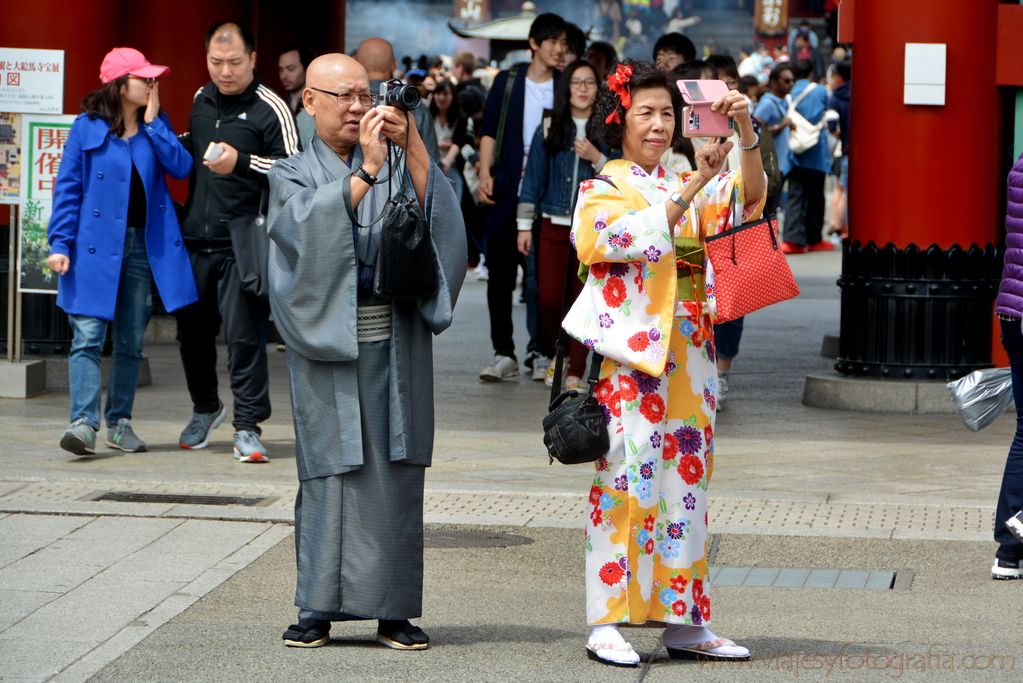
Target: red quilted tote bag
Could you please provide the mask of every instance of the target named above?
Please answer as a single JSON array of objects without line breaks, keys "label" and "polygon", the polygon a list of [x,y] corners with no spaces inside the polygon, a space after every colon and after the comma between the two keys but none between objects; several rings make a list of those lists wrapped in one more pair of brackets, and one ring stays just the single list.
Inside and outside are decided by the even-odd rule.
[{"label": "red quilted tote bag", "polygon": [[800,291],[778,240],[776,216],[772,216],[728,229],[706,239],[707,255],[713,267],[717,314],[715,322],[720,324],[736,319],[770,305],[795,298]]}]

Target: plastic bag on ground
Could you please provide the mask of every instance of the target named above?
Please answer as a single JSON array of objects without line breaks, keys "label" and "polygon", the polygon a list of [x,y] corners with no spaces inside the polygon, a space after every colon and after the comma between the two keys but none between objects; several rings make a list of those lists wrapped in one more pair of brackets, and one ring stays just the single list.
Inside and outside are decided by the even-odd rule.
[{"label": "plastic bag on ground", "polygon": [[1011,374],[1010,368],[992,368],[975,371],[946,385],[956,409],[965,426],[972,431],[980,431],[1005,411],[1013,400]]}]

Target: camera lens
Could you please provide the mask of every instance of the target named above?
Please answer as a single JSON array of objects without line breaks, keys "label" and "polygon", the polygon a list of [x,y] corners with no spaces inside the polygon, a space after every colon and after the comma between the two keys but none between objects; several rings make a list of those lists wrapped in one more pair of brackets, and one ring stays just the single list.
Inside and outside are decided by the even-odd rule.
[{"label": "camera lens", "polygon": [[400,90],[399,96],[400,102],[399,106],[409,111],[416,109],[419,105],[421,100],[419,92],[414,86],[404,85]]}]

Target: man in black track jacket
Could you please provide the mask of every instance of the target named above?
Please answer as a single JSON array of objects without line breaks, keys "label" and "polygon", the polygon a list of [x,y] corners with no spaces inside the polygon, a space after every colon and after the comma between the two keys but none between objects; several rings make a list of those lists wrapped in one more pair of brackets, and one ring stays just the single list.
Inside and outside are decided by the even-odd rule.
[{"label": "man in black track jacket", "polygon": [[[181,448],[196,449],[208,446],[210,432],[226,418],[227,408],[218,396],[216,365],[216,339],[223,321],[228,350],[228,365],[234,402],[234,456],[242,462],[268,462],[267,452],[260,440],[259,424],[270,416],[266,346],[266,331],[269,314],[269,302],[243,290],[227,225],[233,221],[250,225],[259,213],[261,195],[267,187],[266,174],[275,161],[299,151],[294,119],[284,101],[256,79],[254,41],[250,30],[233,22],[213,26],[206,35],[207,64],[212,79],[195,94],[188,132],[181,140],[193,155],[194,165],[183,230],[201,300],[177,313],[180,351],[194,414],[179,438]],[[211,143],[216,143],[220,152],[207,153]]]}]

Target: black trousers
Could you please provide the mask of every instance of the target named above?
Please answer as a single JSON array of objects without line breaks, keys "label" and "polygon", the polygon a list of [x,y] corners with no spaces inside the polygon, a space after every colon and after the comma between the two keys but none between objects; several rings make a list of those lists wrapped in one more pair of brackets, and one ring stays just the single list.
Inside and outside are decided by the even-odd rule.
[{"label": "black trousers", "polygon": [[1023,333],[1020,320],[1000,320],[1002,344],[1009,356],[1013,391],[1017,415],[1016,431],[1008,452],[997,503],[994,528],[994,540],[1000,544],[996,552],[996,557],[1010,562],[1023,560],[1023,543],[1016,539],[1004,525],[1005,521],[1023,509]]},{"label": "black trousers", "polygon": [[236,430],[246,430],[261,433],[258,424],[271,416],[266,351],[269,303],[243,291],[232,252],[228,249],[210,252],[190,251],[190,258],[198,289],[199,301],[177,311],[179,349],[194,413],[214,413],[219,406],[216,339],[223,321],[228,353],[228,367],[234,402],[234,426]]},{"label": "black trousers", "polygon": [[488,270],[487,293],[487,301],[490,320],[491,338],[495,354],[516,358],[513,334],[513,298],[516,285],[518,268],[523,258],[517,248],[517,229],[514,209],[501,220],[492,215],[487,227],[486,254],[486,265]]},{"label": "black trousers", "polygon": [[794,166],[787,177],[788,181],[788,199],[784,223],[784,241],[806,246],[821,242],[825,207],[825,196],[824,192],[826,173],[812,169]]}]

